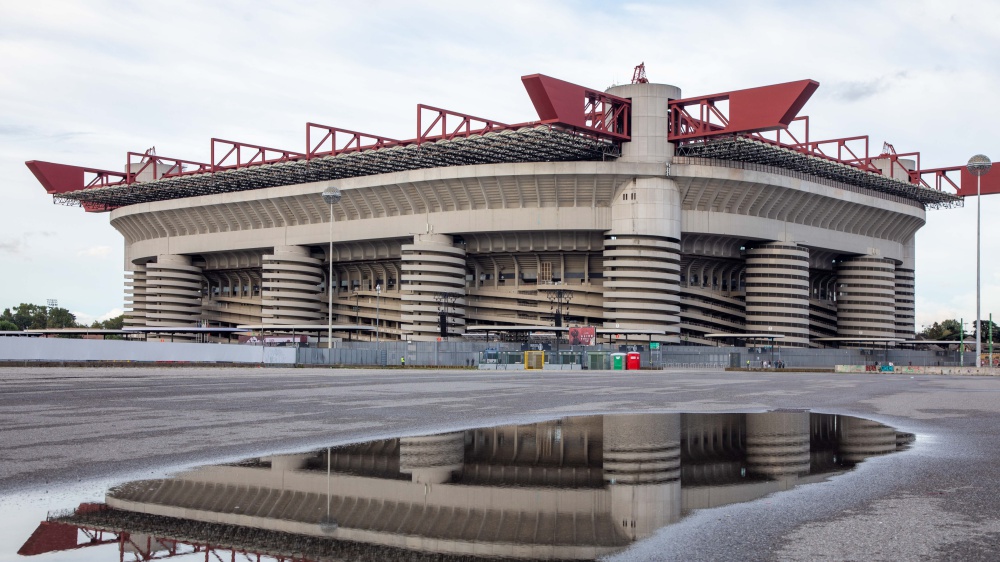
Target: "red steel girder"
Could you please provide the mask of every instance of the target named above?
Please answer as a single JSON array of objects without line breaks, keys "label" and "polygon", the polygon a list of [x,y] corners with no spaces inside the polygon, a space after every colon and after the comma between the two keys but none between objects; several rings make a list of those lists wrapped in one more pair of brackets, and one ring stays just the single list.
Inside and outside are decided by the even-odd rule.
[{"label": "red steel girder", "polygon": [[[778,129],[771,131],[762,131],[751,133],[750,136],[759,140],[784,147],[804,145],[809,143],[810,127],[809,116],[799,116],[792,120],[788,128]],[[796,124],[801,125],[796,128]],[[795,127],[795,132],[791,129]]]},{"label": "red steel girder", "polygon": [[981,195],[988,195],[1000,193],[1000,163],[993,163],[990,170],[984,175],[979,178],[975,176],[964,166],[961,167],[961,187],[957,191],[957,195],[963,197],[976,196],[977,179],[981,181]]},{"label": "red steel girder", "polygon": [[668,139],[673,142],[708,138],[714,136],[761,132],[787,128],[820,84],[813,80],[801,80],[793,82],[670,101],[670,114]]},{"label": "red steel girder", "polygon": [[[148,151],[144,153],[127,152],[127,176],[126,183],[131,184],[136,182],[139,175],[152,166],[154,179],[177,176],[178,175],[210,172],[212,167],[210,164],[155,155]],[[133,170],[133,163],[140,165],[139,169]],[[137,158],[138,162],[133,162],[133,158]],[[191,167],[186,171],[185,166]]]},{"label": "red steel girder", "polygon": [[631,84],[644,84],[648,82],[645,69],[644,62],[642,62],[634,68]]},{"label": "red steel girder", "polygon": [[824,158],[845,164],[854,166],[866,171],[877,173],[882,173],[879,169],[871,164],[871,159],[869,155],[870,139],[866,134],[857,136],[836,138],[817,141],[810,141],[804,144],[788,146],[788,148],[812,156]]},{"label": "red steel girder", "polygon": [[[915,152],[897,153],[890,143],[883,144],[891,150],[878,155],[868,158],[865,163],[877,168],[876,161],[884,161],[888,163],[889,173],[884,172],[882,173],[899,180],[897,172],[906,173],[909,183],[920,184],[919,178],[913,173],[921,168],[921,156],[920,152]],[[914,162],[912,169],[900,161],[905,158],[912,159]]]},{"label": "red steel girder", "polygon": [[[971,174],[965,166],[956,166],[928,169],[916,169],[910,172],[911,181],[927,188],[941,190],[946,184],[955,189],[956,195],[963,197],[975,196],[977,192],[977,179],[981,181],[981,195],[990,195],[1000,193],[1000,163],[993,163],[989,172],[979,178]],[[959,173],[958,182],[955,181],[954,173]]]},{"label": "red steel girder", "polygon": [[631,113],[631,101],[596,90],[540,74],[522,76],[522,81],[540,118],[540,123],[554,125],[618,141],[630,141]]},{"label": "red steel girder", "polygon": [[[48,193],[54,195],[91,188],[106,187],[124,184],[127,178],[126,173],[98,169],[78,166],[38,161],[27,161],[25,164]],[[81,206],[88,212],[102,212],[112,210],[107,205],[85,202]]]},{"label": "red steel girder", "polygon": [[[511,125],[435,107],[422,104],[417,105],[417,136],[415,140],[417,145],[438,140],[450,140],[457,137],[465,137],[476,134],[482,134],[511,128]],[[432,113],[430,124],[425,127],[424,123],[429,121],[423,117],[425,112]]]},{"label": "red steel girder", "polygon": [[[307,148],[306,159],[351,152],[355,152],[372,149],[379,149],[399,145],[401,141],[354,131],[313,123],[306,123],[306,144]],[[313,133],[314,129],[321,134],[318,141]],[[325,149],[328,143],[330,149]]]},{"label": "red steel girder", "polygon": [[[211,138],[211,172],[269,164],[286,162],[305,158],[305,154],[292,151],[215,138]],[[188,175],[188,171],[180,175]],[[231,161],[231,156],[236,161]]]},{"label": "red steel girder", "polygon": [[[945,183],[953,187],[957,193],[961,191],[960,184],[963,178],[959,177],[959,183],[956,183],[953,178],[948,175],[950,173],[963,171],[964,167],[958,166],[953,167],[948,167],[924,170],[918,169],[911,172],[911,177],[914,183],[917,183],[922,186],[940,191]],[[924,177],[928,175],[932,175],[934,184],[932,186]],[[975,187],[973,182],[973,196]]]},{"label": "red steel girder", "polygon": [[[46,520],[41,522],[33,533],[17,552],[22,556],[33,556],[53,552],[71,550],[120,542],[122,534],[114,532]],[[84,541],[80,541],[80,531],[83,531]],[[88,504],[84,504],[80,508],[84,508]]]},{"label": "red steel girder", "polygon": [[53,163],[41,161],[27,161],[25,164],[49,194],[57,194],[97,187],[104,187],[124,183],[127,177],[127,173],[70,165]]},{"label": "red steel girder", "polygon": [[[54,195],[92,188],[130,185],[138,182],[140,175],[152,169],[154,179],[203,174],[261,165],[289,162],[352,152],[452,139],[498,131],[546,124],[596,137],[618,141],[629,140],[630,114],[630,101],[542,75],[532,75],[521,77],[542,120],[513,125],[422,104],[417,106],[417,136],[410,140],[399,140],[313,123],[306,123],[306,149],[304,153],[221,139],[211,138],[210,163],[158,156],[149,151],[144,153],[127,152],[126,172],[120,172],[39,161],[27,161],[26,164],[48,193]],[[81,205],[88,211],[107,211],[115,207],[104,204],[85,202]]]}]

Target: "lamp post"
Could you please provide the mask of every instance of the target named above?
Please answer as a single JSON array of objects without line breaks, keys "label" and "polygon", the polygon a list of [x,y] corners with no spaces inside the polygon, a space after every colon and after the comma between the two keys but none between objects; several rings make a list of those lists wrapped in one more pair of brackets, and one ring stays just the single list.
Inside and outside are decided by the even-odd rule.
[{"label": "lamp post", "polygon": [[327,507],[325,519],[322,519],[320,523],[320,529],[327,533],[332,533],[336,531],[339,526],[336,520],[331,517],[331,448],[327,447],[326,455],[327,459]]},{"label": "lamp post", "polygon": [[354,311],[356,318],[357,328],[357,333],[360,341],[360,328],[361,324],[360,317],[360,293],[358,290],[354,290],[354,295],[356,300],[355,304]]},{"label": "lamp post", "polygon": [[558,329],[562,327],[564,318],[563,313],[563,306],[567,307],[573,296],[573,291],[559,287],[554,289],[543,289],[546,293],[547,300],[550,302],[550,310],[554,311],[553,322],[553,326],[558,330],[555,331],[556,341],[556,354],[557,360],[562,361],[559,357],[560,349],[560,334],[561,330]]},{"label": "lamp post", "polygon": [[342,197],[341,191],[338,188],[330,186],[322,192],[322,197],[325,202],[329,204],[330,217],[329,224],[329,246],[327,258],[329,262],[327,283],[328,303],[328,349],[332,349],[332,325],[333,275],[332,248],[333,250],[333,229],[334,217],[333,210],[334,204],[339,203]]},{"label": "lamp post", "polygon": [[381,284],[376,284],[376,353],[376,361],[378,361],[380,357],[379,355],[380,341],[380,323],[379,314],[380,308],[379,304],[381,291]]},{"label": "lamp post", "polygon": [[960,318],[960,331],[959,350],[960,366],[964,367],[964,346],[965,348],[964,339],[964,318]]},{"label": "lamp post", "polygon": [[981,177],[990,171],[992,164],[988,156],[978,154],[969,159],[967,166],[968,171],[977,178],[977,235],[976,258],[976,359],[975,367],[979,367],[982,353],[981,333],[982,329],[981,320]]}]

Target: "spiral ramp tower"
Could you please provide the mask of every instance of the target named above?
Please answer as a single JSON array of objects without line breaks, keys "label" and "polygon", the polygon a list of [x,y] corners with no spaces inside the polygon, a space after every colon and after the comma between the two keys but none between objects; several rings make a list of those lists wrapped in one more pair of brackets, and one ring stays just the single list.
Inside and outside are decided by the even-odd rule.
[{"label": "spiral ramp tower", "polygon": [[458,335],[464,334],[465,312],[466,254],[464,249],[454,246],[452,236],[432,234],[417,234],[412,244],[404,244],[401,249],[401,290],[402,330],[411,332],[414,341],[433,341],[440,337],[439,313],[444,310],[446,316],[448,335]]},{"label": "spiral ramp tower", "polygon": [[793,243],[776,242],[761,245],[748,249],[746,253],[746,268],[745,272],[746,326],[749,332],[772,332],[786,335],[780,342],[783,346],[806,347],[809,343],[809,250]]},{"label": "spiral ramp tower", "polygon": [[896,333],[896,319],[895,288],[896,284],[895,265],[892,260],[870,256],[862,256],[848,259],[839,263],[837,271],[837,311],[838,337],[894,338]]},{"label": "spiral ramp tower", "polygon": [[124,326],[130,328],[146,327],[147,305],[147,293],[146,270],[145,264],[134,265],[134,270],[126,273],[125,290],[125,306],[126,310],[124,321]]},{"label": "spiral ramp tower", "polygon": [[606,327],[662,329],[667,332],[667,341],[678,341],[680,316],[679,293],[680,269],[679,240],[642,236],[630,236],[612,235],[605,239],[604,260],[604,302]]},{"label": "spiral ramp tower", "polygon": [[746,459],[748,471],[753,474],[775,479],[787,476],[795,476],[808,473],[810,468],[810,453],[811,437],[810,414],[807,410],[799,412],[772,412],[747,414],[746,431]]},{"label": "spiral ramp tower", "polygon": [[202,276],[200,268],[192,265],[190,257],[179,255],[158,255],[155,262],[151,262],[146,265],[146,327],[197,327],[200,322],[202,310]]},{"label": "spiral ramp tower", "polygon": [[323,309],[320,296],[320,285],[323,280],[321,260],[310,257],[307,248],[295,246],[274,247],[273,254],[262,256],[262,288],[261,295],[263,323],[288,325],[301,324],[314,324],[323,319]]},{"label": "spiral ramp tower", "polygon": [[[665,336],[653,336],[658,340],[670,343],[679,343],[680,325],[680,277],[681,199],[676,182],[665,177],[640,177],[628,181],[620,187],[611,203],[611,229],[605,233],[603,278],[604,296],[604,324],[605,328],[646,329],[665,332]],[[623,145],[619,161],[669,166],[673,156],[673,145],[667,141],[669,114],[669,100],[680,98],[680,88],[665,84],[639,83],[609,88],[608,93],[632,100],[632,121],[631,140]]]},{"label": "spiral ramp tower", "polygon": [[400,472],[411,476],[412,481],[427,484],[435,484],[447,482],[451,479],[453,474],[461,472],[464,465],[465,443],[465,432],[453,432],[444,434],[401,438],[399,452]]},{"label": "spiral ramp tower", "polygon": [[633,539],[644,537],[661,527],[679,519],[681,508],[681,414],[639,414],[635,415],[604,415],[603,420],[603,477],[609,486],[613,520],[622,524],[621,531]]},{"label": "spiral ramp tower", "polygon": [[909,340],[915,337],[915,270],[896,267],[895,272],[895,325],[896,337]]},{"label": "spiral ramp tower", "polygon": [[886,454],[896,450],[896,432],[893,428],[875,421],[847,416],[840,416],[838,429],[839,445],[839,451],[846,462],[858,463],[869,457]]}]

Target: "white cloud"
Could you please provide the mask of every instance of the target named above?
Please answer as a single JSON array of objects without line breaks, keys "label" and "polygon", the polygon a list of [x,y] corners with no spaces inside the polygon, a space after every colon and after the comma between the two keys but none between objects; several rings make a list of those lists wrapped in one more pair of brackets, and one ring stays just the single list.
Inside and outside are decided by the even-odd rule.
[{"label": "white cloud", "polygon": [[109,256],[113,249],[109,246],[92,246],[78,251],[76,256],[85,257],[96,257],[101,258]]},{"label": "white cloud", "polygon": [[95,321],[100,321],[102,322],[121,315],[124,313],[124,309],[116,308],[99,315],[91,315],[86,312],[76,311],[70,311],[75,316],[77,323],[87,326],[89,326]]},{"label": "white cloud", "polygon": [[[993,92],[1000,91],[1000,4],[985,1],[843,2],[662,2],[594,3],[511,1],[501,5],[456,0],[431,3],[397,1],[218,4],[177,0],[165,11],[154,3],[42,1],[7,4],[0,26],[0,163],[5,179],[0,204],[8,213],[0,224],[0,268],[19,273],[0,277],[0,292],[10,304],[54,299],[94,316],[122,304],[122,240],[104,215],[54,205],[22,162],[37,159],[117,170],[123,168],[125,152],[156,146],[161,155],[207,161],[211,136],[302,150],[304,121],[313,121],[398,138],[413,137],[415,105],[421,102],[508,122],[534,119],[533,109],[518,80],[522,74],[541,72],[598,88],[629,81],[633,66],[644,60],[650,80],[678,85],[689,96],[804,78],[817,79],[822,85],[807,107],[814,139],[869,134],[875,151],[887,140],[901,151],[920,150],[925,168],[960,164],[979,151],[1000,160],[994,133],[1000,114]],[[928,212],[928,224],[917,237],[918,315],[974,314],[974,206],[965,209]],[[1000,256],[1000,237],[985,237],[985,264]],[[1000,200],[984,199],[984,225],[1000,214]],[[26,239],[23,233],[42,229],[55,235]],[[998,271],[984,268],[984,280]]]}]

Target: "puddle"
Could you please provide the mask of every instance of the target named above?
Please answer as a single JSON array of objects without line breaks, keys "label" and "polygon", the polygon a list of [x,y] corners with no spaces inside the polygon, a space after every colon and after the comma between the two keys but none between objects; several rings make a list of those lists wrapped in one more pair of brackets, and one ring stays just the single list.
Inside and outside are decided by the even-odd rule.
[{"label": "puddle", "polygon": [[238,463],[197,468],[171,478],[128,482],[111,488],[103,499],[68,501],[61,510],[38,513],[39,502],[24,498],[0,503],[0,520],[26,522],[6,529],[19,529],[21,536],[6,536],[0,559],[125,561],[175,557],[185,560],[362,560],[593,559],[623,550],[694,510],[747,501],[845,472],[869,457],[898,451],[914,438],[871,420],[803,411],[775,411],[749,414],[649,414],[572,417],[532,424],[490,427],[443,434],[386,439],[295,454],[253,458]]}]

